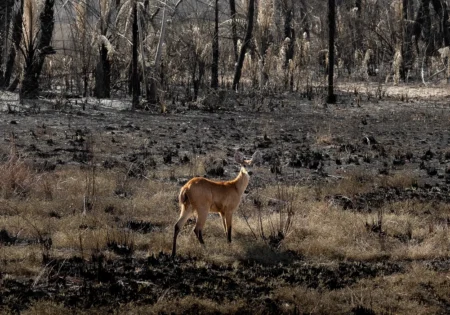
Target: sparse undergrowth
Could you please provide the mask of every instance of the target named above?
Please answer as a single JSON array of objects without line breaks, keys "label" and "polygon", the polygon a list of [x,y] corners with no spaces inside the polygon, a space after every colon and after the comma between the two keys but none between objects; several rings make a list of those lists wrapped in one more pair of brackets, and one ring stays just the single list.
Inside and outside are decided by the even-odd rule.
[{"label": "sparse undergrowth", "polygon": [[[266,297],[256,309],[263,314],[268,311],[327,313],[336,310],[347,312],[364,307],[378,312],[407,311],[413,305],[393,301],[389,307],[380,307],[381,296],[369,295],[368,288],[379,282],[388,290],[399,287],[402,278],[422,267],[412,268],[405,261],[438,261],[447,258],[450,243],[445,215],[448,211],[446,204],[433,208],[434,216],[429,216],[429,204],[418,201],[393,202],[381,207],[377,213],[346,209],[334,199],[317,197],[314,188],[291,186],[280,184],[255,190],[247,196],[234,220],[234,244],[227,245],[217,216],[212,215],[206,227],[207,247],[200,247],[190,232],[192,223],[183,231],[179,244],[181,257],[197,257],[192,260],[179,260],[175,264],[163,255],[153,259],[154,253],[169,252],[173,222],[176,218],[178,209],[176,201],[178,183],[157,179],[125,179],[130,183],[119,182],[117,172],[106,170],[97,171],[94,175],[86,168],[68,167],[52,172],[38,174],[27,167],[24,161],[11,159],[1,166],[6,171],[2,173],[0,190],[3,197],[0,220],[1,261],[4,293],[2,310],[14,312],[13,290],[23,290],[22,277],[34,279],[31,295],[57,284],[59,278],[67,289],[73,288],[73,282],[88,278],[102,287],[106,281],[113,292],[107,299],[132,303],[121,307],[121,311],[166,312],[165,303],[170,301],[174,311],[238,312],[250,309],[246,299],[238,298],[241,294],[236,291],[227,297],[230,284],[223,284],[225,273],[254,272],[254,277],[264,277],[265,285],[249,277],[247,287],[253,280]],[[213,281],[210,285],[224,291],[215,297],[205,296],[202,290],[208,288],[208,284],[188,284],[198,292],[193,294],[163,284],[149,297],[148,285],[157,279],[167,278],[175,268],[195,268],[195,274],[208,273],[212,265],[220,270],[207,276],[222,280],[222,285]],[[56,312],[65,307],[108,309],[106,305],[71,300],[72,305],[58,295],[57,299],[39,298],[30,300],[22,307],[30,306],[29,312],[40,313],[44,308]],[[360,185],[367,179],[360,174],[351,176],[327,192],[336,195],[341,191],[349,199],[369,190]],[[85,213],[86,175],[95,177],[95,194],[92,205]],[[328,265],[339,262],[354,269],[342,278],[333,280],[331,271],[326,271]],[[438,272],[425,271],[429,292],[440,290],[445,283],[439,280]],[[112,269],[123,263],[132,266],[134,278],[130,279],[131,274],[120,275]],[[310,279],[292,278],[316,268],[326,276],[312,275]],[[396,267],[384,275],[374,262],[383,261]],[[265,272],[259,265],[275,266],[280,263],[288,265]],[[239,279],[245,282],[245,275],[227,275],[233,283]],[[172,279],[188,283],[186,271]],[[161,275],[154,274],[148,279],[140,274],[153,270]],[[423,312],[440,309],[435,305],[421,308]],[[410,284],[418,293],[421,284],[418,280]],[[64,273],[64,266],[80,269]],[[150,268],[140,257],[149,256]],[[374,280],[358,280],[357,273],[361,273],[362,279],[375,277]],[[125,196],[117,193],[118,186],[123,192],[130,189]],[[90,276],[86,273],[91,269],[98,274]],[[141,305],[144,296],[150,305]],[[388,183],[399,182],[394,176]],[[402,180],[399,188],[410,181]],[[134,285],[142,288],[135,293]],[[376,293],[382,296],[382,291],[377,288]],[[222,302],[234,300],[228,305]]]},{"label": "sparse undergrowth", "polygon": [[[265,123],[252,122],[248,128],[264,131],[253,135],[219,122],[237,120],[226,116],[204,128],[185,126],[184,119],[175,118],[169,125],[155,134],[136,125],[126,123],[103,125],[98,133],[76,127],[72,135],[59,139],[51,133],[57,148],[48,150],[37,141],[38,148],[22,142],[22,133],[3,154],[0,167],[0,313],[60,313],[68,308],[77,313],[241,313],[245,312],[260,313],[444,313],[448,311],[449,223],[449,200],[445,166],[449,157],[445,146],[441,149],[396,149],[380,136],[357,136],[351,139],[336,132],[332,123],[323,128],[306,128],[315,134],[296,137],[294,132],[278,131]],[[234,149],[220,147],[210,139],[221,139],[229,134],[226,141],[240,141],[248,136],[262,153],[262,165],[254,167],[247,193],[233,220],[233,244],[227,244],[219,216],[211,214],[204,231],[205,247],[199,245],[192,231],[196,219],[189,220],[179,237],[178,257],[174,262],[169,258],[174,224],[178,216],[177,193],[182,184],[192,176],[202,175],[217,179],[233,178],[238,168],[231,163]],[[168,144],[163,131],[180,135],[191,134]],[[49,134],[36,129],[34,133],[48,144]],[[247,157],[253,152],[253,148],[240,148]],[[180,132],[172,132],[175,124]]]}]

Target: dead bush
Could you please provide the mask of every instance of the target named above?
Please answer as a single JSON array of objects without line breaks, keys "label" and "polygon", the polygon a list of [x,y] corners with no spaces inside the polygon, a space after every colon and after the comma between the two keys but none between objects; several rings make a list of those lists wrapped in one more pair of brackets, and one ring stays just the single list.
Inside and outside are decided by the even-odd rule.
[{"label": "dead bush", "polygon": [[0,166],[0,190],[3,198],[8,199],[17,196],[21,197],[25,197],[28,195],[35,180],[35,173],[31,169],[24,161],[19,158],[15,156],[11,156],[6,163]]}]

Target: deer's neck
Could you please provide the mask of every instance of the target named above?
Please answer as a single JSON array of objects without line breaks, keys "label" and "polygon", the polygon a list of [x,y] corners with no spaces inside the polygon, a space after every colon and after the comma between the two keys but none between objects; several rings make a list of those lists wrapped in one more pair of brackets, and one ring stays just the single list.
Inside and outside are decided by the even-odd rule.
[{"label": "deer's neck", "polygon": [[246,173],[240,172],[238,176],[235,180],[236,190],[237,188],[238,193],[242,195],[247,187],[249,182],[249,175]]}]

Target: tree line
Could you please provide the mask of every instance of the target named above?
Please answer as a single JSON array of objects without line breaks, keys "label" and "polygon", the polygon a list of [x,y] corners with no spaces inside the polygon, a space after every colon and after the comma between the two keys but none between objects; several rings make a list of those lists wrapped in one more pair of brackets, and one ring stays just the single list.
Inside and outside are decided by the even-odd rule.
[{"label": "tree line", "polygon": [[147,0],[143,1],[133,0],[5,0],[0,3],[0,88],[18,92],[22,98],[35,98],[45,90],[56,90],[65,95],[92,96],[99,98],[130,97],[134,108],[141,108],[144,99],[147,104],[155,104],[181,93],[186,100],[195,100],[199,95],[217,89],[276,91],[303,91],[312,86],[328,86],[328,101],[333,102],[333,85],[335,80],[391,82],[395,84],[412,81],[427,81],[450,78],[450,31],[449,4],[447,0],[332,0],[324,1],[288,0]]}]

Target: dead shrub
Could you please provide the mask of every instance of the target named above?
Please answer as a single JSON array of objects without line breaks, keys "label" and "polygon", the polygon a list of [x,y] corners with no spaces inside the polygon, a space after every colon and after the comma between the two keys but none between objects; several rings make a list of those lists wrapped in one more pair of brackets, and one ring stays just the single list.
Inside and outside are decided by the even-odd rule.
[{"label": "dead shrub", "polygon": [[335,182],[329,183],[331,184],[321,186],[316,188],[318,190],[316,193],[318,200],[321,200],[328,196],[331,196],[339,194],[350,198],[358,194],[366,193],[372,190],[374,185],[375,177],[371,174],[366,172],[360,171],[354,171],[349,173],[344,177]]},{"label": "dead shrub", "polygon": [[35,181],[35,186],[34,190],[35,190],[37,195],[40,196],[45,200],[49,201],[53,200],[54,191],[55,184],[54,182],[53,177],[48,174],[44,174],[40,176]]},{"label": "dead shrub", "polygon": [[11,156],[6,163],[0,166],[0,190],[4,199],[8,199],[16,196],[25,197],[28,195],[34,182],[35,178],[35,174],[27,164],[22,160],[16,156]]},{"label": "dead shrub", "polygon": [[380,178],[380,185],[383,187],[394,188],[409,188],[415,186],[417,186],[417,179],[415,175],[410,172],[404,171],[403,172],[399,172],[394,174],[391,176],[384,176]]},{"label": "dead shrub", "polygon": [[[278,249],[286,238],[291,233],[297,208],[295,203],[298,199],[299,193],[298,187],[295,186],[291,187],[277,184],[274,198],[270,198],[266,204],[261,200],[261,196],[256,196],[254,199],[254,205],[256,209],[256,214],[252,215],[243,210],[242,209],[242,214],[245,221],[252,234],[256,240],[261,239],[273,248]],[[250,217],[252,216],[256,217],[256,223],[251,224]],[[267,210],[263,208],[267,206]]]},{"label": "dead shrub", "polygon": [[133,234],[131,231],[119,230],[108,231],[106,238],[106,244],[107,248],[119,255],[122,255],[126,257],[130,257],[133,255],[135,248],[135,243]]}]

